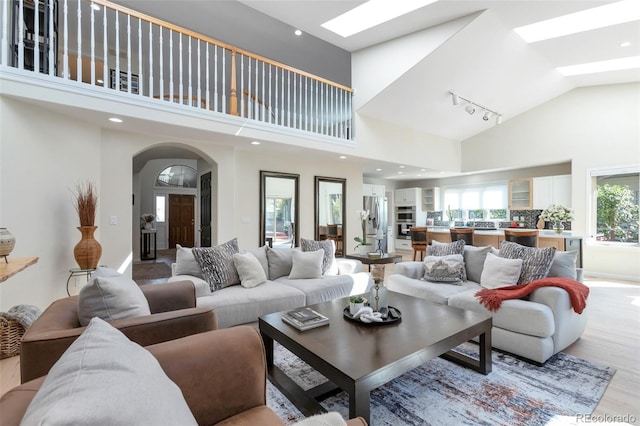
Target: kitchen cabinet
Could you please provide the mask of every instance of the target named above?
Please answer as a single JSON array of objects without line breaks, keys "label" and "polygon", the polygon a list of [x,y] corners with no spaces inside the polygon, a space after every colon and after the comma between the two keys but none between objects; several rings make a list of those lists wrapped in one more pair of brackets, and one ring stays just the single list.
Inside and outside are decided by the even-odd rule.
[{"label": "kitchen cabinet", "polygon": [[531,177],[526,179],[519,179],[509,180],[508,185],[508,198],[509,210],[531,210],[533,201],[532,196],[533,189],[532,188],[532,181]]},{"label": "kitchen cabinet", "polygon": [[412,251],[411,240],[409,239],[395,239],[395,250],[398,251]]},{"label": "kitchen cabinet", "polygon": [[533,178],[533,209],[543,210],[553,204],[560,204],[566,207],[571,207],[571,175],[560,175],[556,176],[550,176]]},{"label": "kitchen cabinet", "polygon": [[420,188],[405,188],[403,189],[396,189],[394,194],[396,206],[416,206],[416,203],[420,196],[421,190]]},{"label": "kitchen cabinet", "polygon": [[440,211],[440,187],[433,187],[431,188],[424,188],[422,192],[423,210],[427,212]]},{"label": "kitchen cabinet", "polygon": [[363,184],[363,196],[384,196],[385,194],[385,186],[383,185],[365,184]]}]

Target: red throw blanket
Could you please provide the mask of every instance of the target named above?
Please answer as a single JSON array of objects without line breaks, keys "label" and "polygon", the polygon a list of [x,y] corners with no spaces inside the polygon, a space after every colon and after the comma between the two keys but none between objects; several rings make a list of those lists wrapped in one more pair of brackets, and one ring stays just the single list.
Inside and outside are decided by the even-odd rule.
[{"label": "red throw blanket", "polygon": [[589,288],[583,284],[570,278],[552,277],[545,278],[533,281],[524,285],[518,285],[503,287],[496,289],[482,289],[475,294],[476,298],[490,311],[497,311],[501,306],[503,300],[521,298],[530,294],[535,290],[541,287],[549,286],[560,287],[568,292],[573,309],[576,313],[581,314],[586,306],[586,302],[589,292]]}]

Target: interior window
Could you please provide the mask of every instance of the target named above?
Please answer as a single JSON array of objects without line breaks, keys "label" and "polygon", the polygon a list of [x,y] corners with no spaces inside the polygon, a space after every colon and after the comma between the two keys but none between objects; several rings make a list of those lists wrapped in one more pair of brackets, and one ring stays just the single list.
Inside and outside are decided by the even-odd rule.
[{"label": "interior window", "polygon": [[156,182],[156,187],[168,187],[191,188],[196,188],[197,184],[197,174],[196,170],[188,166],[182,165],[173,165],[163,170],[158,176]]}]

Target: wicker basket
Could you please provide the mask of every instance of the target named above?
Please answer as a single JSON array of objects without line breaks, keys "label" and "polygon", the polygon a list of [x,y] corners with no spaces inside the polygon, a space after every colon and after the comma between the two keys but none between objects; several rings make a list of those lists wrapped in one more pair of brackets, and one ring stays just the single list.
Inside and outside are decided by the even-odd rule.
[{"label": "wicker basket", "polygon": [[21,339],[25,331],[24,327],[16,321],[8,319],[0,315],[0,359],[2,359],[20,354],[20,347]]}]

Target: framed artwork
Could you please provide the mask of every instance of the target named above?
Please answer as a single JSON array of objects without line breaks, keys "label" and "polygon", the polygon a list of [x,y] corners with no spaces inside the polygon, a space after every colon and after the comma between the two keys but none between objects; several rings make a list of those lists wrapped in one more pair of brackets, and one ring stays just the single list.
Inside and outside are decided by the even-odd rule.
[{"label": "framed artwork", "polygon": [[[119,90],[127,92],[128,90],[128,73],[124,71],[120,71]],[[130,74],[131,86],[131,93],[135,94],[139,94],[139,78],[137,74]],[[115,89],[116,87],[116,69],[110,69],[110,88]]]}]

